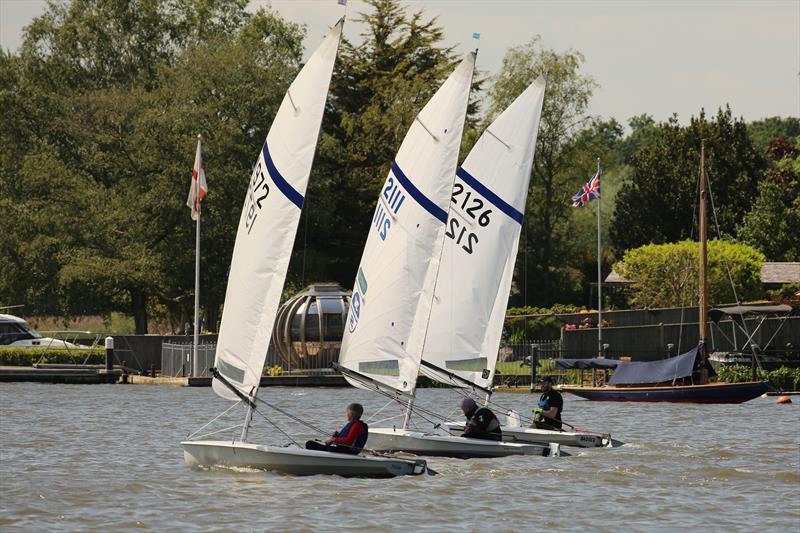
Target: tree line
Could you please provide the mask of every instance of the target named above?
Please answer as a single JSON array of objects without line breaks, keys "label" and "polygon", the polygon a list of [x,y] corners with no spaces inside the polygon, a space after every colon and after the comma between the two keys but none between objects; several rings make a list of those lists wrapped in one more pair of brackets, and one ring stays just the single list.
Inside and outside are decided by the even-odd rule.
[{"label": "tree line", "polygon": [[[82,315],[122,311],[134,315],[137,332],[146,332],[152,318],[169,320],[177,332],[193,313],[194,231],[185,203],[197,132],[205,135],[204,154],[210,192],[203,204],[201,301],[206,328],[215,330],[223,304],[230,258],[249,171],[288,85],[301,66],[304,48],[317,46],[306,38],[305,29],[268,9],[247,13],[245,0],[64,0],[52,3],[27,27],[19,51],[0,51],[0,305],[25,304],[24,314]],[[661,123],[646,115],[630,118],[627,125],[587,114],[597,82],[582,70],[585,58],[577,50],[555,51],[535,35],[507,51],[498,75],[476,74],[462,146],[462,159],[489,122],[540,74],[547,74],[548,82],[511,305],[587,304],[589,281],[595,277],[594,208],[572,209],[568,199],[593,173],[597,156],[603,162],[604,266],[606,274],[626,250],[652,243],[670,243],[692,238],[700,141],[705,138],[708,169],[721,238],[749,243],[771,260],[800,260],[799,150],[800,120],[777,117],[746,123],[725,106],[711,116],[701,109],[684,127],[675,116]],[[287,295],[312,281],[337,281],[351,287],[379,188],[411,120],[458,61],[453,48],[444,44],[445,30],[433,19],[394,0],[369,0],[359,45],[345,37],[340,47],[287,282]]]}]

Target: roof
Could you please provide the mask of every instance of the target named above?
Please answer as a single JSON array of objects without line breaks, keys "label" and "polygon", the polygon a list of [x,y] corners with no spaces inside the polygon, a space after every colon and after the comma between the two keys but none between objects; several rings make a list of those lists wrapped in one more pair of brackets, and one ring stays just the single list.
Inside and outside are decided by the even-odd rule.
[{"label": "roof", "polygon": [[761,269],[760,275],[762,283],[767,284],[784,284],[800,282],[800,262],[765,262]]},{"label": "roof", "polygon": [[[762,266],[760,273],[761,283],[767,285],[780,285],[800,282],[800,262],[765,262]],[[605,278],[604,283],[611,285],[631,285],[633,282],[624,278],[612,270],[610,274]]]}]

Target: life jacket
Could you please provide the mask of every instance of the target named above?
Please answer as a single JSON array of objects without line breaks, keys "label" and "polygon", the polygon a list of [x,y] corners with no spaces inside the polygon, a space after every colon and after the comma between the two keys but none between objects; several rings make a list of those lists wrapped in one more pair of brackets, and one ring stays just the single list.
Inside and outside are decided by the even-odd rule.
[{"label": "life jacket", "polygon": [[368,437],[368,426],[364,421],[358,420],[357,422],[363,426],[364,430],[363,434],[357,439],[353,446],[355,448],[359,450],[363,449],[366,444]]},{"label": "life jacket", "polygon": [[348,434],[352,425],[357,423],[363,426],[364,432],[356,439],[355,443],[351,445],[351,447],[359,450],[363,449],[367,441],[368,435],[368,426],[364,421],[359,420],[347,422],[339,433],[340,436],[344,436]]}]

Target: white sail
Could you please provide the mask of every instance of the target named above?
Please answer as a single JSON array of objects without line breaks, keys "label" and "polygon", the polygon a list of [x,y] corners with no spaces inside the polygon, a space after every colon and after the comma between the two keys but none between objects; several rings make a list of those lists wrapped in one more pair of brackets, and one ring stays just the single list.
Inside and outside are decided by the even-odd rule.
[{"label": "white sail", "polygon": [[456,168],[476,54],[470,52],[414,119],[381,190],[355,283],[339,361],[345,375],[352,385],[365,388],[363,380],[354,377],[354,372],[404,393],[412,391],[416,382],[431,302],[436,270],[441,249],[454,173]]},{"label": "white sail", "polygon": [[[245,394],[254,394],[260,381],[300,216],[344,20],[342,19],[332,29],[291,84],[275,117],[250,179],[234,247],[214,366],[225,379]],[[214,378],[213,389],[219,396],[234,400],[239,398],[225,384]]]},{"label": "white sail", "polygon": [[[436,284],[434,302],[422,360],[486,389],[492,382],[511,284],[526,201],[546,82],[540,77],[528,87],[483,133],[457,172],[449,212],[445,244]],[[454,380],[423,366],[422,371],[434,379],[457,385],[467,385],[464,381]]]}]

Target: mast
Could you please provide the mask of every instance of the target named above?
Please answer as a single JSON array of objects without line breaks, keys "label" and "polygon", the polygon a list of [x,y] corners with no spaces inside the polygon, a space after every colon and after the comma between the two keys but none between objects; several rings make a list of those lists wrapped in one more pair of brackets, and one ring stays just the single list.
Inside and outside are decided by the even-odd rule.
[{"label": "mast", "polygon": [[[601,261],[602,257],[601,252],[601,201],[602,195],[598,195],[597,204],[597,270],[598,292],[598,322],[597,326],[598,332],[598,357],[603,357],[602,331],[602,276]],[[597,175],[600,180],[600,159],[598,156],[597,161]]]},{"label": "mast", "polygon": [[[195,273],[194,302],[194,317],[193,340],[193,356],[191,370],[191,375],[196,376],[200,375],[198,351],[199,335],[199,310],[200,300],[199,296],[200,282],[200,233],[201,215],[199,199],[197,204],[198,208],[196,224]],[[200,192],[199,177],[195,181],[195,197],[200,199]],[[202,134],[198,133],[197,137],[198,141],[198,150],[201,150]],[[203,165],[202,158],[200,164]]]},{"label": "mast", "polygon": [[701,371],[701,384],[707,383],[707,373],[705,369],[705,362],[707,355],[707,349],[705,345],[707,337],[707,311],[708,305],[707,298],[708,294],[707,263],[706,202],[706,195],[705,156],[704,141],[701,141],[700,186],[699,233],[700,233],[700,259],[699,278],[700,289],[699,312],[699,341],[702,346],[701,351],[701,356],[703,363],[703,368]]},{"label": "mast", "polygon": [[[344,20],[340,20],[331,30],[291,83],[272,122],[251,174],[234,244],[214,364],[217,372],[212,382],[214,392],[225,399],[251,401],[257,394],[292,251],[313,161]],[[247,415],[242,438],[246,439],[251,413]]]},{"label": "mast", "polygon": [[[426,340],[427,340],[431,317],[433,309],[433,304],[436,294],[436,286],[438,281],[441,265],[446,236],[446,231],[441,236],[441,245],[439,249],[439,259],[436,266],[436,274],[434,278],[434,282],[430,297],[431,303],[429,307],[427,319],[420,354],[424,354]],[[407,431],[409,424],[416,393],[416,380],[413,381],[410,392],[411,396],[408,402],[403,422],[403,431]],[[468,106],[472,82],[474,78],[474,62],[470,80],[470,84],[466,94],[467,108]],[[476,61],[478,50],[477,41],[480,35],[473,33],[473,41],[476,46],[473,61]],[[451,195],[455,182],[457,167],[453,173],[453,177],[450,186]],[[417,365],[419,370],[421,365],[422,355]],[[464,120],[464,125],[466,122],[467,115],[465,111]],[[448,204],[448,220],[451,207]],[[486,400],[488,404],[489,395]],[[456,160],[456,167],[458,166]]]}]

